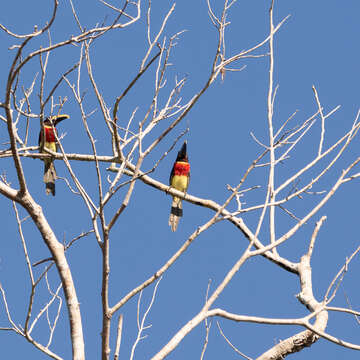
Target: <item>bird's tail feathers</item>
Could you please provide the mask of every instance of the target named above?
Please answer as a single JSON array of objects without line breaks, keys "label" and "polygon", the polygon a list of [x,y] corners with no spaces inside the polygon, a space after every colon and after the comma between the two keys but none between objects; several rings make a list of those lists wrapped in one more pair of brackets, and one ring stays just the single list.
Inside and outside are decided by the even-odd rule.
[{"label": "bird's tail feathers", "polygon": [[180,198],[174,197],[172,203],[170,215],[169,220],[169,227],[170,225],[172,231],[175,232],[178,226],[179,221],[182,216],[183,216],[182,201]]},{"label": "bird's tail feathers", "polygon": [[43,180],[46,186],[46,194],[48,195],[51,193],[54,197],[55,195],[55,181],[57,177],[56,171],[55,168],[53,161],[45,161],[44,174]]}]

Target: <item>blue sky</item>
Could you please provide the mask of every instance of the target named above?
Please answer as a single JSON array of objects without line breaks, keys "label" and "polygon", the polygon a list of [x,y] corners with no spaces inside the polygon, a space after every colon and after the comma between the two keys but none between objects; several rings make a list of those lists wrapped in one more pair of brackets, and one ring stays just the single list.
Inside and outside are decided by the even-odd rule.
[{"label": "blue sky", "polygon": [[[325,113],[341,104],[340,109],[328,120],[326,148],[350,128],[359,107],[359,4],[356,0],[323,2],[278,0],[275,4],[274,23],[291,15],[275,37],[275,64],[274,83],[279,85],[274,112],[275,130],[297,109],[293,127],[313,114],[317,108],[312,88],[315,84]],[[221,203],[229,196],[226,184],[235,186],[251,163],[263,151],[250,136],[251,131],[263,143],[268,142],[267,121],[268,57],[241,60],[235,65],[247,67],[241,72],[228,72],[223,83],[218,78],[184,120],[144,163],[142,170],[147,171],[188,125],[190,130],[187,135],[191,172],[190,194]],[[210,291],[214,290],[247,246],[247,239],[230,224],[221,221],[199,237],[162,278],[155,301],[147,320],[152,326],[136,349],[135,359],[149,359],[203,306],[208,280],[212,280]],[[172,233],[167,225],[171,197],[138,181],[131,202],[117,223],[111,237],[110,305],[114,304],[128,292],[157,271],[199,225],[204,224],[213,214],[209,209],[184,203],[184,216],[176,233]],[[335,274],[358,245],[358,179],[343,186],[326,206],[291,239],[277,249],[282,256],[296,262],[306,251],[315,222],[324,214],[328,217],[319,234],[312,259],[314,294],[320,301]],[[287,318],[304,316],[308,311],[294,297],[300,291],[298,278],[262,258],[253,258],[245,264],[214,305],[244,315]],[[188,76],[182,94],[185,102],[200,90],[207,78],[216,48],[217,33],[208,18],[206,1],[178,2],[164,33],[168,37],[184,29],[172,54],[167,79],[169,88],[176,77]],[[146,43],[145,16],[147,3],[143,2],[141,21],[128,28],[109,33],[94,43],[90,50],[95,78],[106,102],[110,107],[138,71]],[[87,359],[100,358],[101,306],[101,255],[94,237],[90,236],[77,242],[67,253],[81,305]],[[42,207],[58,239],[68,241],[91,228],[91,222],[81,197],[73,195],[61,180],[57,181],[57,194],[55,198],[46,197],[42,180],[43,164],[39,160],[25,159],[23,165],[31,194]],[[0,242],[0,281],[6,292],[15,324],[23,324],[29,293],[29,282],[11,202],[0,196],[3,232]],[[268,15],[269,1],[239,1],[231,9],[228,19],[231,23],[226,34],[228,57],[255,44],[267,37],[269,25]],[[241,324],[219,319],[223,332],[243,352],[254,359],[279,341],[300,331],[300,327]],[[7,2],[2,8],[0,22],[16,33],[31,33],[35,24],[41,27],[53,11],[51,1]],[[68,86],[62,83],[55,96],[69,96],[63,111],[72,117],[59,125],[59,133],[67,133],[62,142],[67,153],[92,153],[83,127],[79,110]],[[133,88],[119,110],[119,121],[125,124],[134,108],[139,107],[135,123],[140,122],[152,99],[154,67]],[[111,148],[98,105],[83,67],[81,87],[86,93],[84,105],[87,112],[96,111],[88,122],[94,134],[99,155],[110,155]],[[314,154],[320,130],[318,123],[312,133],[301,143],[291,159],[280,166],[275,178],[278,185]],[[79,47],[72,46],[52,52],[45,89],[50,89],[60,75],[79,60]],[[358,359],[358,353],[321,339],[312,347],[290,356],[294,359],[323,357],[332,360],[343,358]],[[2,354],[16,358],[47,358],[18,335],[0,331]],[[359,309],[360,297],[357,278],[360,263],[355,257],[332,305],[346,306],[345,293],[355,309]],[[96,0],[73,2],[86,29],[113,18],[112,11]],[[353,343],[359,343],[358,325],[352,316],[331,313],[327,332]],[[51,33],[53,42],[61,41],[78,33],[68,1],[60,1],[59,12]],[[123,307],[124,323],[121,358],[128,359],[136,334],[136,307],[138,296]],[[168,358],[174,360],[200,357],[205,331],[201,323]],[[214,318],[205,359],[238,359],[237,355],[220,336]],[[356,137],[339,162],[313,191],[328,190],[338,176],[359,155]],[[49,253],[34,225],[28,220],[22,224],[32,262],[48,257]],[[52,350],[67,360],[71,356],[66,309],[64,305],[54,337]],[[4,96],[8,69],[15,52],[8,47],[19,42],[0,32],[2,55],[0,59],[1,102]],[[85,162],[71,163],[88,192],[96,200],[97,189],[95,166]],[[249,206],[263,199],[267,176],[266,169],[262,167],[250,176],[246,187],[260,185],[262,189],[250,193],[244,199]],[[179,143],[150,176],[166,184]],[[152,28],[156,31],[172,3],[153,1]],[[39,67],[38,59],[32,59],[24,69],[20,84],[28,88]],[[318,198],[309,196],[302,200],[298,199],[288,206],[300,217]],[[14,187],[18,186],[12,163],[9,159],[1,159],[1,170]],[[280,236],[294,225],[294,220],[279,212],[277,227]],[[39,121],[34,119],[30,121],[29,145],[37,145]],[[42,320],[33,335],[46,344],[46,321]],[[111,203],[107,211],[108,218],[119,206],[125,194],[120,192]],[[46,284],[40,288],[35,308],[40,309],[47,300]],[[256,227],[259,213],[244,214],[244,220],[252,230]],[[26,52],[47,44],[46,36],[29,43]],[[146,308],[153,291],[153,284],[143,292],[142,309]],[[38,84],[32,98],[32,112],[39,113]],[[4,150],[8,138],[5,126],[1,123],[0,141]],[[71,179],[64,165],[57,160],[58,175]],[[52,287],[56,288],[59,281],[55,271],[48,274]],[[0,326],[7,326],[7,320],[1,303]],[[268,242],[267,222],[261,234],[263,241]],[[218,13],[223,3],[217,0],[213,10]],[[115,316],[110,347],[114,349]],[[104,185],[107,177],[106,165],[102,165]],[[145,143],[149,143],[161,132],[157,130]],[[19,124],[19,133],[24,134],[24,121]],[[315,174],[311,173],[301,180],[303,184]],[[263,47],[256,54],[265,54],[269,48]],[[77,77],[73,74],[68,77],[73,83]],[[20,209],[21,218],[27,215]]]}]

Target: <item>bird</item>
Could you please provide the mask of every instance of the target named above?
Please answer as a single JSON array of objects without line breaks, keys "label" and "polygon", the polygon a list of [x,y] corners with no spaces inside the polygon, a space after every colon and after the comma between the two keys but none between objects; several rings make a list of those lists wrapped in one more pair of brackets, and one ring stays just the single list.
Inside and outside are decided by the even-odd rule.
[{"label": "bird", "polygon": [[[57,150],[57,142],[55,134],[56,130],[55,127],[62,121],[69,118],[71,116],[64,114],[60,114],[62,115],[57,115],[48,117],[44,120],[42,129],[40,130],[39,137],[39,145],[41,153],[46,153],[43,148],[56,152]],[[43,180],[45,184],[46,190],[46,194],[49,195],[50,193],[55,197],[55,181],[57,176],[54,164],[54,158],[48,157],[43,159],[44,163],[44,175]]]},{"label": "bird", "polygon": [[[187,142],[185,141],[177,155],[176,159],[171,172],[169,181],[170,187],[186,193],[189,184],[190,176],[190,165],[188,160],[187,149]],[[170,215],[169,220],[169,225],[174,233],[177,229],[180,218],[183,216],[182,199],[178,197],[173,196]]]}]

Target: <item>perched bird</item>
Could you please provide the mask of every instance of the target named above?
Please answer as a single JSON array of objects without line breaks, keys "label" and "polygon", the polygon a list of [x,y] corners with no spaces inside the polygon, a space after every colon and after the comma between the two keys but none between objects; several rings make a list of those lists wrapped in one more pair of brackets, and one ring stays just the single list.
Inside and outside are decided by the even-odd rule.
[{"label": "perched bird", "polygon": [[[39,141],[40,151],[45,154],[44,147],[54,152],[58,151],[57,150],[57,143],[54,131],[56,132],[55,128],[59,122],[70,117],[69,115],[63,114],[49,117],[45,119],[43,123],[43,127],[40,131],[39,136]],[[49,195],[50,193],[55,197],[55,181],[57,177],[56,172],[52,158],[44,158],[43,160],[45,165],[44,170],[44,175],[43,179],[46,186],[46,194]]]},{"label": "perched bird", "polygon": [[[189,184],[190,176],[190,165],[188,161],[187,149],[187,145],[186,140],[178,153],[177,157],[172,169],[170,176],[169,182],[171,187],[183,192],[186,193]],[[182,205],[182,201],[180,197],[173,196],[173,198],[169,220],[169,225],[172,231],[176,231],[180,218],[183,214]]]}]

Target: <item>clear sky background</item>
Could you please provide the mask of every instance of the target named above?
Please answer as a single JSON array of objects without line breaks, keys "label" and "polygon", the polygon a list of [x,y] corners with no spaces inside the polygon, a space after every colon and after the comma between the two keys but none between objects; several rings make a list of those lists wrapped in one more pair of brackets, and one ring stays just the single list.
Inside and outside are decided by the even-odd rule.
[{"label": "clear sky background", "polygon": [[[277,0],[274,11],[274,23],[291,14],[275,38],[275,84],[279,84],[274,113],[274,127],[278,127],[297,109],[293,127],[311,116],[317,109],[311,85],[316,85],[325,113],[341,104],[341,108],[328,121],[326,147],[350,128],[359,107],[360,1],[293,1]],[[189,126],[188,147],[191,169],[190,194],[222,203],[229,194],[225,184],[235,186],[251,163],[263,151],[249,135],[252,131],[261,142],[268,143],[267,122],[268,57],[241,60],[237,65],[247,67],[241,72],[227,73],[224,82],[217,80],[204,95],[181,124],[143,165],[142,171],[149,170],[180,132]],[[149,336],[139,343],[135,355],[135,359],[149,359],[203,306],[208,280],[212,280],[210,291],[214,290],[247,246],[247,239],[229,223],[221,222],[200,236],[163,277],[146,324],[153,325],[144,333]],[[184,203],[184,216],[175,234],[167,226],[171,197],[138,181],[130,204],[117,223],[111,238],[110,305],[115,302],[158,270],[198,226],[204,224],[213,214],[209,209]],[[347,258],[358,245],[359,184],[356,180],[342,187],[328,204],[288,242],[279,248],[280,254],[296,262],[306,251],[315,222],[324,214],[327,218],[316,243],[312,261],[314,293],[318,300],[322,299],[329,284]],[[262,258],[248,261],[214,305],[237,314],[284,318],[305,316],[307,311],[294,296],[300,291],[298,278]],[[167,80],[170,87],[176,77],[188,76],[182,95],[185,102],[199,91],[207,79],[216,49],[217,33],[208,17],[206,1],[178,1],[165,31],[167,37],[185,29],[173,51]],[[145,1],[141,20],[129,28],[108,33],[92,45],[91,53],[95,79],[109,107],[137,72],[146,47]],[[76,243],[67,254],[81,305],[87,359],[98,359],[101,355],[101,254],[94,237],[90,236]],[[27,159],[22,161],[31,194],[41,206],[58,238],[68,241],[92,227],[82,199],[72,194],[62,180],[57,181],[57,197],[46,197],[42,180],[43,164],[40,160]],[[23,324],[30,287],[11,202],[0,196],[2,231],[0,239],[0,281],[6,292],[15,324]],[[269,27],[268,12],[270,1],[239,0],[233,7],[228,18],[231,24],[226,35],[228,56],[255,45],[267,36]],[[300,331],[300,327],[241,324],[219,319],[223,331],[242,352],[254,359],[279,341]],[[5,2],[2,6],[0,22],[16,33],[31,33],[35,24],[41,28],[53,10],[51,0]],[[68,86],[63,83],[55,96],[69,96],[63,111],[72,117],[59,125],[59,133],[67,132],[62,144],[68,153],[92,153],[83,127],[79,110]],[[119,121],[125,124],[135,107],[139,107],[135,123],[140,121],[152,99],[154,73],[153,68],[132,90],[119,111]],[[83,66],[82,89],[86,91],[85,106],[87,111],[97,110],[89,120],[89,125],[94,134],[99,155],[111,155],[111,147],[100,111]],[[0,331],[1,357],[16,359],[43,359],[48,358],[16,334]],[[318,123],[312,134],[303,141],[290,160],[282,164],[276,177],[277,184],[304,164],[315,152],[320,129]],[[46,89],[50,89],[61,74],[79,60],[79,47],[71,46],[53,52],[50,57]],[[320,339],[316,344],[290,358],[358,359],[359,353]],[[105,20],[108,24],[115,14],[96,0],[73,1],[83,26],[88,29]],[[346,306],[345,293],[356,310],[360,308],[359,280],[360,262],[355,258],[332,305]],[[327,332],[345,340],[360,344],[359,326],[351,315],[331,314]],[[168,358],[174,360],[199,359],[206,331],[201,323]],[[68,1],[60,1],[59,13],[51,32],[54,43],[78,34]],[[136,295],[121,311],[125,316],[120,358],[127,359],[136,336]],[[214,318],[205,359],[239,359],[238,355],[221,338]],[[64,303],[51,350],[67,359],[71,357],[67,311]],[[34,225],[27,220],[23,226],[32,262],[48,257],[49,253]],[[357,137],[339,162],[314,191],[328,190],[338,176],[359,154]],[[1,32],[0,82],[2,102],[9,67],[16,52],[7,48],[20,42]],[[92,163],[72,162],[73,167],[88,192],[96,199],[97,186],[95,168]],[[249,206],[262,200],[267,179],[264,167],[249,178],[246,187],[262,185],[244,199]],[[166,184],[179,143],[150,176]],[[152,29],[157,30],[173,2],[153,0]],[[23,69],[21,85],[28,88],[39,67],[38,59],[34,59]],[[303,216],[317,198],[310,197],[292,202],[290,209],[298,216]],[[10,159],[1,159],[0,170],[17,189],[17,181]],[[296,223],[281,213],[277,227],[279,237]],[[32,333],[40,342],[47,343],[46,319]],[[30,120],[30,145],[37,145],[39,120]],[[34,308],[40,310],[47,298],[46,288],[42,286]],[[108,216],[119,207],[125,193],[119,193],[109,206]],[[6,127],[1,122],[0,142],[3,149],[9,147]],[[26,51],[47,45],[46,36],[29,43]],[[249,227],[254,230],[258,217],[259,213],[243,216]],[[143,293],[142,312],[152,298],[152,285]],[[32,112],[39,113],[37,83],[32,100]],[[56,161],[58,175],[70,178],[64,164]],[[3,305],[0,301],[0,326],[8,326]],[[53,290],[59,281],[54,270],[49,277]],[[267,224],[261,234],[263,242],[268,243]],[[223,1],[216,0],[214,10],[218,15]],[[265,54],[269,48],[263,47],[256,54]],[[106,165],[102,165],[103,177],[106,183]],[[23,135],[25,127],[23,121],[18,127]],[[317,167],[301,183],[314,176]],[[148,139],[147,144],[158,135],[159,131]],[[73,82],[77,79],[74,74],[68,78]],[[111,349],[115,347],[113,335]]]}]

